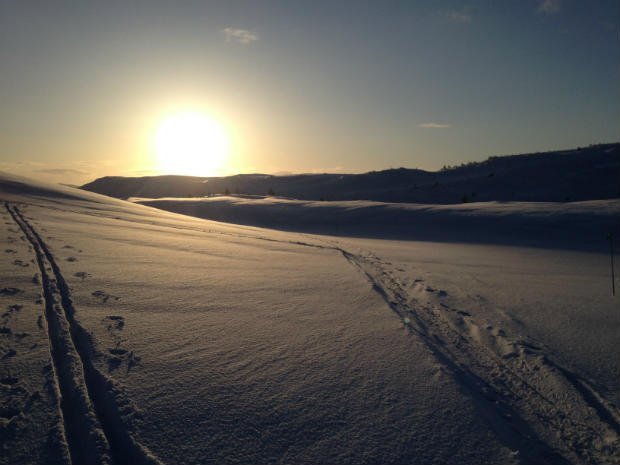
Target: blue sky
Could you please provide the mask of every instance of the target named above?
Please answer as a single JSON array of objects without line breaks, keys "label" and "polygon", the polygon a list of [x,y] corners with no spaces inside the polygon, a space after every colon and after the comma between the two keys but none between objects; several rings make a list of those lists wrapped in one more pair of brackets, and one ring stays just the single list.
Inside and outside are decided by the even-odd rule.
[{"label": "blue sky", "polygon": [[0,1],[0,169],[66,182],[83,182],[105,174],[136,175],[157,173],[152,144],[154,127],[168,114],[190,108],[208,114],[227,128],[231,143],[228,163],[217,173],[338,171],[355,172],[401,166],[433,169],[493,155],[539,151],[620,140],[620,4],[617,0],[588,2],[566,0],[313,2],[267,1],[32,2]]}]

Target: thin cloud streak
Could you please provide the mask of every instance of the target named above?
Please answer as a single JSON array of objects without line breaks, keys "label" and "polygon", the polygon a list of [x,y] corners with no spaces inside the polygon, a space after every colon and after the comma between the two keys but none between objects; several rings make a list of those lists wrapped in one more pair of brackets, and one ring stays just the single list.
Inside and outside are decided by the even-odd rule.
[{"label": "thin cloud streak", "polygon": [[76,185],[80,185],[93,180],[99,177],[109,175],[131,175],[130,171],[126,169],[122,160],[107,159],[94,161],[82,160],[77,160],[70,163],[65,162],[53,163],[47,163],[34,161],[0,162],[0,171],[48,182]]},{"label": "thin cloud streak", "polygon": [[228,27],[222,30],[224,34],[227,42],[235,42],[243,44],[249,44],[254,42],[258,40],[259,38],[258,34],[254,32],[248,30]]},{"label": "thin cloud streak", "polygon": [[560,0],[542,0],[537,8],[537,12],[549,15],[555,14],[559,12],[561,8],[561,4]]},{"label": "thin cloud streak", "polygon": [[442,129],[449,128],[453,125],[445,123],[427,122],[429,123],[423,123],[418,125],[418,127],[423,128],[438,129]]},{"label": "thin cloud streak", "polygon": [[446,15],[451,21],[466,24],[470,24],[472,21],[472,15],[468,12],[467,8],[460,10],[451,10],[446,13]]},{"label": "thin cloud streak", "polygon": [[53,168],[46,168],[44,169],[39,169],[33,170],[33,172],[47,174],[56,174],[61,175],[65,174],[88,175],[92,173],[75,169]]}]

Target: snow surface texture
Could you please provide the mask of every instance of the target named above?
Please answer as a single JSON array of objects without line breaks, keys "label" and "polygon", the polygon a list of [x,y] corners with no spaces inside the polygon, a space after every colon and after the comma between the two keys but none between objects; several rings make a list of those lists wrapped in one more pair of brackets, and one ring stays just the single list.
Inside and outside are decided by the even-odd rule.
[{"label": "snow surface texture", "polygon": [[[495,245],[405,241],[319,236],[232,225],[188,217],[85,192],[0,174],[3,260],[0,264],[2,424],[2,463],[468,463],[619,463],[620,369],[616,350],[620,325],[619,301],[610,297],[609,256],[591,250]],[[593,217],[618,214],[614,202],[597,205]]]}]

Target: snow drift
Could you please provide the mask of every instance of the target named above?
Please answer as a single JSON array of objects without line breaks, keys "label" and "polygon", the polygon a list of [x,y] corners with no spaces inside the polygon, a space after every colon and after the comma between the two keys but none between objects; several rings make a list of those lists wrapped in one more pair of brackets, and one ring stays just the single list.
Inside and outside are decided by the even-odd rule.
[{"label": "snow drift", "polygon": [[135,198],[131,201],[169,211],[218,221],[287,230],[347,236],[470,243],[484,243],[604,251],[609,247],[607,236],[610,231],[620,232],[620,200],[607,200],[565,203],[519,202],[492,202],[451,205],[391,204],[365,201],[317,202],[275,198],[253,198],[230,196],[181,199],[172,198],[154,199]]}]

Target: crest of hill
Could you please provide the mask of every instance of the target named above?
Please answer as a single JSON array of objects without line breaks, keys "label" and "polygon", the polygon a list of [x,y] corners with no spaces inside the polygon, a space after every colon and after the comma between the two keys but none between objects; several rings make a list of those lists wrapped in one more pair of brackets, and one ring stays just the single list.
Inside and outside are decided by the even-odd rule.
[{"label": "crest of hill", "polygon": [[369,200],[373,201],[439,204],[451,204],[467,202],[506,201],[562,202],[620,198],[620,143],[597,145],[571,150],[504,156],[493,156],[482,162],[472,162],[434,172],[402,168],[368,172],[363,174],[306,174],[279,176],[260,174],[247,174],[223,177],[163,176],[135,177],[104,177],[84,185],[82,189],[118,198],[143,197],[150,198],[173,197],[201,197],[219,194],[275,195],[306,200]]}]

